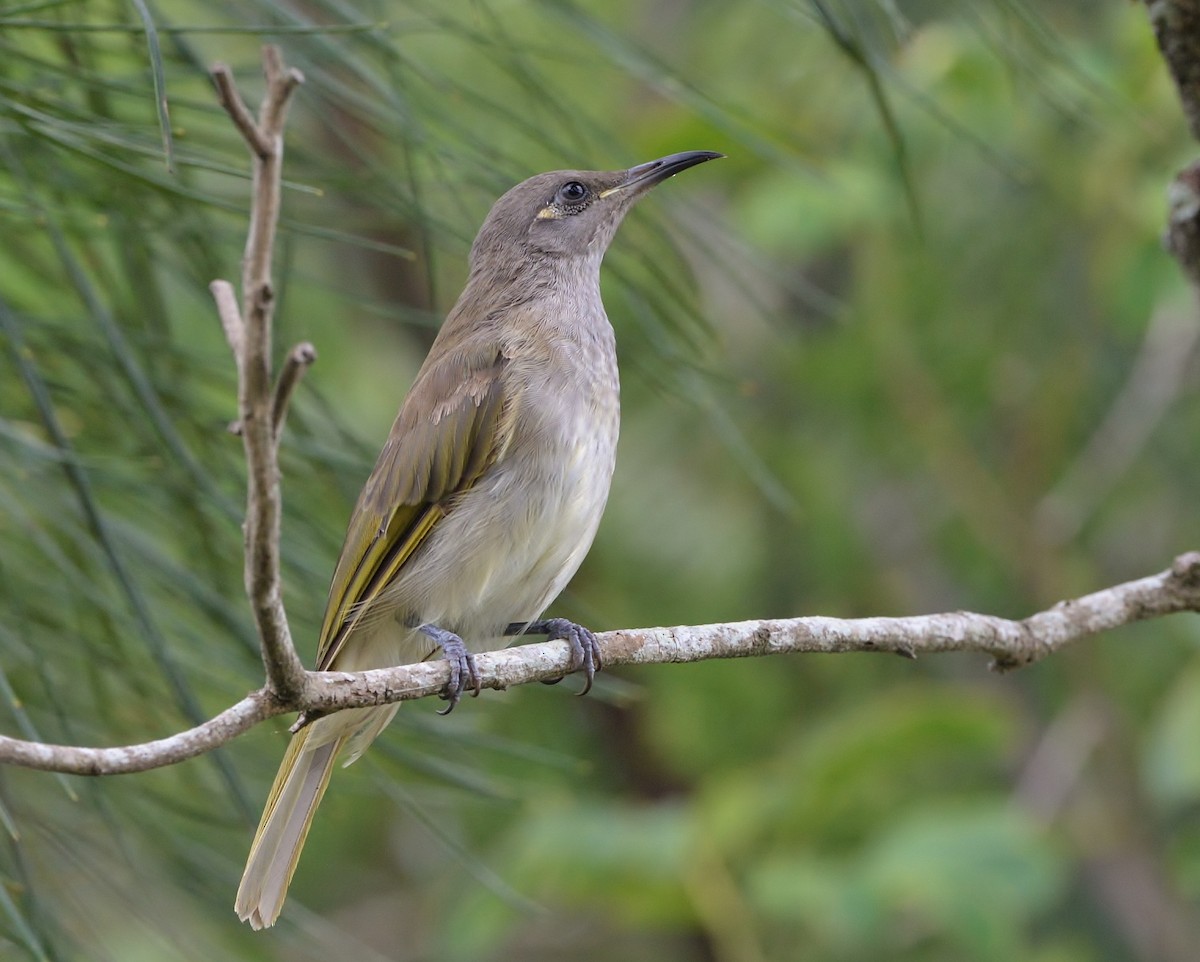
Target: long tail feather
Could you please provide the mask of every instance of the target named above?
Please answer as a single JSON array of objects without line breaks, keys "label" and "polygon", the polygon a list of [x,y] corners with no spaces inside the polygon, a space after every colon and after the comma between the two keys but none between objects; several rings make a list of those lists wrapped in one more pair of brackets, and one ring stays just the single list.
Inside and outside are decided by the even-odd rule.
[{"label": "long tail feather", "polygon": [[235,909],[239,917],[256,929],[272,926],[278,917],[316,810],[328,785],[335,758],[346,737],[327,739],[310,737],[320,722],[302,730],[293,737],[275,780],[254,840],[236,898]]}]

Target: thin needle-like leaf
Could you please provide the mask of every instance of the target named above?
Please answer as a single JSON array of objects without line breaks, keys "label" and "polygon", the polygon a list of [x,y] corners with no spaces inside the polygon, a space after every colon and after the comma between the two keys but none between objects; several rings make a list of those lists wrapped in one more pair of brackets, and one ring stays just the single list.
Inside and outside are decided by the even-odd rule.
[{"label": "thin needle-like leaf", "polygon": [[871,53],[861,39],[853,35],[845,24],[836,18],[823,0],[809,0],[830,37],[847,58],[860,70],[867,84],[869,94],[874,102],[886,135],[892,146],[897,170],[903,185],[910,216],[918,234],[922,233],[921,207],[908,155],[907,144]]},{"label": "thin needle-like leaf", "polygon": [[[50,962],[51,958],[44,940],[38,933],[34,925],[25,915],[10,894],[8,881],[0,877],[0,909],[9,920],[13,933],[27,953],[29,958],[39,962]],[[10,840],[10,845],[17,843]]]},{"label": "thin needle-like leaf", "polygon": [[[105,518],[96,501],[88,474],[74,458],[68,457],[62,463],[87,522],[103,551],[111,571],[127,600],[157,663],[169,683],[184,717],[194,724],[199,724],[207,717],[183,675],[153,616],[150,606],[117,547]],[[13,358],[46,430],[56,447],[69,455],[72,447],[56,413],[45,383],[25,354],[19,323],[4,301],[0,298],[0,329],[8,340]],[[253,808],[249,799],[225,752],[217,751],[211,756],[236,803],[248,812]]]},{"label": "thin needle-like leaf", "polygon": [[153,19],[144,0],[131,0],[143,23],[148,47],[151,65],[156,109],[163,143],[166,167],[169,173],[174,173],[174,157],[173,138],[166,89],[166,81],[158,35]]}]

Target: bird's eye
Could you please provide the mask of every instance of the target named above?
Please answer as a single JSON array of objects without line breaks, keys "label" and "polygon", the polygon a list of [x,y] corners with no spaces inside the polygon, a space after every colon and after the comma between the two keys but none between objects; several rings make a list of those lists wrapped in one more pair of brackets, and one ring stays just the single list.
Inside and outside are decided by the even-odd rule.
[{"label": "bird's eye", "polygon": [[576,181],[572,181],[565,184],[559,189],[558,196],[559,200],[568,204],[578,204],[587,198],[589,192],[587,187],[581,183]]}]

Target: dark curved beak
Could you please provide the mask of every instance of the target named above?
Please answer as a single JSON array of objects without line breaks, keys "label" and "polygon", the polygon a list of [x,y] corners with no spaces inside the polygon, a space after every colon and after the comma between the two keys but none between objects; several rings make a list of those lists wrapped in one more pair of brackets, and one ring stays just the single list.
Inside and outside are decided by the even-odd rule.
[{"label": "dark curved beak", "polygon": [[616,186],[603,192],[602,197],[618,192],[623,192],[632,188],[637,188],[636,193],[640,193],[658,184],[679,172],[707,161],[724,157],[721,153],[710,151],[687,151],[670,155],[630,168],[626,173],[625,179]]}]

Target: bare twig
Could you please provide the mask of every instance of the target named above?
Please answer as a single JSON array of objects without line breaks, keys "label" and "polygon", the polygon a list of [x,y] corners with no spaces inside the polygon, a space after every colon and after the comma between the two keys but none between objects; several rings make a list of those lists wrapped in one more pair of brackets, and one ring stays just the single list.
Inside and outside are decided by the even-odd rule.
[{"label": "bare twig", "polygon": [[199,726],[155,741],[127,746],[100,748],[51,745],[0,736],[0,761],[21,767],[79,775],[101,775],[139,772],[178,763],[223,745],[265,719],[287,711],[263,689],[253,693]]},{"label": "bare twig", "polygon": [[304,81],[303,73],[293,68],[286,68],[279,48],[269,45],[263,48],[264,71],[268,84],[268,91],[261,105],[258,125],[259,129],[268,135],[281,136],[285,121],[287,108],[292,91]]},{"label": "bare twig", "polygon": [[[252,203],[249,229],[243,262],[240,353],[239,358],[239,423],[247,460],[247,494],[245,582],[260,636],[269,690],[284,702],[293,702],[305,685],[305,672],[292,642],[282,599],[278,550],[281,502],[271,381],[271,327],[274,304],[271,264],[279,213],[284,124],[291,95],[303,78],[299,71],[285,69],[279,49],[267,45],[262,53],[267,84],[258,122],[254,120],[236,88],[229,68],[220,63],[211,70],[223,105],[245,139],[253,158]],[[215,294],[229,336],[221,294]]]},{"label": "bare twig", "polygon": [[286,417],[288,405],[293,392],[307,370],[316,361],[317,355],[315,347],[310,342],[302,342],[294,347],[289,352],[275,385],[272,401],[272,426],[276,441],[280,437]]},{"label": "bare twig", "polygon": [[224,280],[215,280],[209,285],[227,341],[232,352],[236,363],[240,364],[242,355],[244,336],[244,325],[233,285]]},{"label": "bare twig", "polygon": [[265,139],[252,114],[243,101],[234,81],[231,69],[224,62],[213,65],[210,72],[216,86],[220,102],[233,121],[256,156],[261,157],[268,155],[272,149],[270,143]]},{"label": "bare twig", "polygon": [[[968,611],[901,618],[844,619],[816,617],[697,626],[614,631],[597,635],[606,667],[672,663],[789,653],[893,652],[909,656],[957,651],[990,654],[995,668],[1003,670],[1031,664],[1077,640],[1117,627],[1178,612],[1200,610],[1200,551],[1180,556],[1167,571],[1064,602],[1018,622]],[[263,719],[289,711],[325,712],[418,699],[443,692],[450,668],[441,660],[360,672],[310,672],[294,699],[286,700],[265,687],[200,727],[147,744],[113,748],[76,748],[0,739],[0,763],[80,774],[116,774],[172,764],[226,742]],[[484,688],[498,689],[557,678],[570,670],[572,657],[566,641],[552,641],[477,655],[475,661]]]}]

